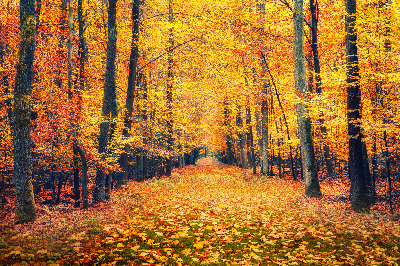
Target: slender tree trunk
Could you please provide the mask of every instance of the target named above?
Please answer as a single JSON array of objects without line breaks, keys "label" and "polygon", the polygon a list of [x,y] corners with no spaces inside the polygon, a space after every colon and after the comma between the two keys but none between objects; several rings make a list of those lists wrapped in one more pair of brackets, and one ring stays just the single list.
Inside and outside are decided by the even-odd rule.
[{"label": "slender tree trunk", "polygon": [[[240,149],[241,167],[245,170],[248,166],[247,154],[246,150],[246,143],[245,136],[243,133],[239,133],[238,135],[240,144]],[[241,108],[239,105],[239,110],[237,116],[237,125],[241,130],[243,127],[243,121],[241,112]]]},{"label": "slender tree trunk", "polygon": [[[135,95],[135,87],[137,71],[137,63],[139,55],[138,45],[139,37],[139,30],[140,8],[140,4],[141,0],[134,0],[132,7],[132,19],[133,23],[132,32],[132,37],[130,57],[129,66],[129,72],[127,94],[125,106],[127,110],[125,114],[124,121],[124,125],[123,134],[124,138],[128,138],[130,136],[130,132],[132,124],[132,120],[133,106]],[[128,171],[128,155],[131,148],[129,144],[126,144],[124,150],[120,158],[120,165],[123,171],[117,175],[117,190],[123,182],[123,180],[127,180]]]},{"label": "slender tree trunk", "polygon": [[357,52],[357,33],[355,28],[356,18],[356,0],[345,0],[346,10],[346,56],[347,78],[347,110],[349,146],[349,164],[348,169],[351,182],[350,193],[352,210],[359,212],[368,211],[370,207],[370,204],[364,170],[362,144],[362,138],[360,121],[361,119],[361,93],[359,79],[358,59]]},{"label": "slender tree trunk", "polygon": [[80,206],[80,185],[79,166],[79,154],[75,142],[73,145],[73,152],[74,170],[73,177],[74,189],[73,187],[74,195],[75,204],[74,202],[74,208],[79,208]]},{"label": "slender tree trunk", "polygon": [[[311,197],[320,197],[321,195],[320,187],[316,170],[316,163],[311,128],[311,121],[308,115],[307,106],[305,103],[298,103],[296,107],[297,111],[297,117],[302,155],[302,162],[305,180],[305,195]],[[305,96],[307,92],[306,83],[306,73],[304,49],[303,10],[303,0],[295,0],[293,12],[294,28],[293,34],[294,38],[293,44],[294,50],[294,67],[295,85],[297,93],[306,101],[307,100]]]},{"label": "slender tree trunk", "polygon": [[35,0],[20,0],[20,28],[19,51],[19,58],[16,68],[16,72],[14,92],[14,128],[13,132],[14,150],[14,173],[15,195],[15,221],[19,223],[33,222],[36,218],[35,207],[35,201],[33,192],[31,164],[31,139],[30,135],[31,129],[31,93],[33,77],[33,70],[32,72],[36,39],[37,21],[35,11]]},{"label": "slender tree trunk", "polygon": [[[173,109],[172,111],[173,105],[173,82],[174,78],[173,71],[173,50],[174,42],[173,29],[171,26],[170,33],[169,41],[168,56],[168,64],[167,87],[167,143],[168,153],[166,161],[166,176],[170,177],[172,169],[172,157],[173,135]],[[169,0],[169,7],[168,12],[169,23],[174,23],[173,12],[173,0]]]},{"label": "slender tree trunk", "polygon": [[[316,93],[321,94],[322,90],[322,85],[320,73],[320,66],[318,48],[318,36],[317,32],[318,28],[318,16],[317,11],[318,9],[317,4],[314,0],[310,0],[311,22],[311,46],[313,57],[313,63],[315,75],[316,85]],[[326,136],[327,131],[324,123],[323,113],[321,111],[319,120],[320,126],[321,135],[323,142],[323,154],[328,175],[329,177],[334,177],[334,171],[329,147],[326,142],[327,141]]]},{"label": "slender tree trunk", "polygon": [[263,98],[262,103],[261,111],[262,119],[262,170],[263,168],[262,175],[264,176],[268,176],[269,167],[268,160],[268,109],[268,103],[266,98]]},{"label": "slender tree trunk", "polygon": [[376,200],[376,181],[378,176],[377,159],[377,143],[376,133],[374,133],[373,138],[372,157],[372,177],[371,196],[371,204],[373,204]]},{"label": "slender tree trunk", "polygon": [[230,126],[230,120],[229,116],[230,112],[229,111],[228,103],[225,99],[224,101],[224,124],[226,128],[226,141],[227,151],[226,149],[227,157],[227,164],[232,165],[233,163],[234,157],[232,149],[232,140]]},{"label": "slender tree trunk", "polygon": [[68,0],[68,34],[68,83],[68,99],[72,100],[72,68],[73,66],[72,61],[73,45],[72,40],[74,28],[73,15],[73,10],[72,1],[74,0]]},{"label": "slender tree trunk", "polygon": [[61,172],[60,171],[58,180],[57,193],[56,204],[59,204],[60,202],[60,195],[62,187],[62,176],[63,176]]},{"label": "slender tree trunk", "polygon": [[[59,55],[62,59],[64,57],[64,53],[63,50],[65,38],[66,22],[67,2],[67,0],[62,0],[61,3],[61,16],[59,24],[60,30],[60,34],[59,39],[60,37],[59,44]],[[55,80],[56,85],[60,88],[62,87],[62,81],[61,77],[62,69],[62,64],[60,59],[58,63],[57,75]]]},{"label": "slender tree trunk", "polygon": [[79,63],[79,79],[80,89],[78,102],[79,106],[79,111],[81,108],[82,97],[81,94],[82,94],[84,90],[85,78],[85,68],[86,52],[84,34],[84,27],[83,6],[83,0],[78,0],[78,27],[79,43],[78,47],[79,47],[78,53]]},{"label": "slender tree trunk", "polygon": [[254,148],[253,133],[253,129],[251,123],[251,117],[250,102],[248,99],[247,103],[246,114],[246,125],[248,128],[247,139],[248,153],[248,157],[252,158],[251,159],[250,166],[252,167],[253,173],[254,174],[256,174],[256,166]]},{"label": "slender tree trunk", "polygon": [[80,145],[77,145],[77,150],[80,156],[80,157],[82,164],[82,192],[83,208],[86,209],[88,208],[88,197],[87,190],[88,180],[88,176],[87,174],[88,170],[86,156],[84,151]]},{"label": "slender tree trunk", "polygon": [[[100,131],[98,152],[102,155],[103,161],[106,156],[106,150],[109,140],[109,134],[110,124],[111,122],[110,138],[113,138],[113,131],[115,127],[115,121],[117,112],[116,99],[116,85],[115,70],[116,48],[117,37],[116,18],[116,8],[117,0],[109,0],[108,17],[108,33],[107,56],[103,102],[102,113],[102,117],[105,121],[100,124]],[[95,185],[95,189],[93,195],[93,200],[95,203],[105,200],[105,175],[101,169],[98,169],[96,174]],[[109,122],[111,113],[111,120]]]},{"label": "slender tree trunk", "polygon": [[[277,87],[275,83],[274,79],[271,72],[270,73],[269,67],[264,54],[262,52],[261,54],[262,58],[270,78],[270,80],[274,88],[278,103],[283,114],[283,118],[285,123],[287,138],[290,143],[290,139],[291,140],[289,132],[289,127],[287,122],[286,115],[281,102]],[[292,175],[294,178],[294,171],[293,156],[292,147],[293,146],[289,145],[289,153],[291,168]],[[271,102],[271,108],[273,105],[271,100]]]},{"label": "slender tree trunk", "polygon": [[393,214],[392,192],[392,182],[391,177],[390,160],[390,156],[388,148],[387,135],[386,129],[383,135],[385,147],[384,153],[387,171],[387,179],[388,191],[387,189],[389,205],[390,209],[390,213]]}]

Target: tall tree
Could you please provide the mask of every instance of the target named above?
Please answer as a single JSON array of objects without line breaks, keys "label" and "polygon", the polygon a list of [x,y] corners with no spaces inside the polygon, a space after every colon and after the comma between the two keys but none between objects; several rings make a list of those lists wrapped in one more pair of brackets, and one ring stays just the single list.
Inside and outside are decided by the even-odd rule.
[{"label": "tall tree", "polygon": [[[310,0],[311,22],[311,45],[313,57],[313,62],[315,75],[316,85],[316,93],[320,94],[322,91],[322,85],[320,71],[321,73],[320,66],[318,47],[318,13],[317,15],[318,7],[318,0]],[[324,121],[322,111],[320,115],[321,117],[319,121],[320,123],[320,130],[324,141],[323,144],[323,153],[327,172],[330,177],[334,177],[334,171],[332,163],[332,157],[331,159],[330,149],[326,141],[326,126],[324,125]]]},{"label": "tall tree", "polygon": [[294,59],[294,69],[295,87],[298,94],[302,99],[302,102],[297,104],[296,108],[297,112],[297,120],[299,132],[302,155],[302,161],[305,184],[305,194],[310,197],[320,197],[321,195],[320,187],[316,167],[316,163],[311,128],[311,121],[308,115],[306,100],[307,101],[306,75],[304,43],[303,11],[303,0],[294,0],[293,17],[293,37]]},{"label": "tall tree", "polygon": [[[115,64],[116,54],[117,31],[116,22],[116,8],[117,0],[109,0],[108,15],[108,37],[107,50],[106,67],[102,113],[102,121],[100,125],[100,131],[98,152],[101,154],[104,160],[106,156],[106,148],[109,142],[109,138],[112,139],[116,123],[117,113],[116,90]],[[105,173],[100,169],[98,169],[96,175],[95,184],[95,188],[93,196],[93,201],[96,203],[105,199]]]},{"label": "tall tree", "polygon": [[32,181],[31,158],[31,93],[33,77],[33,64],[36,40],[36,34],[38,21],[37,20],[35,8],[35,0],[20,0],[20,28],[19,59],[16,68],[16,74],[14,92],[14,129],[13,133],[14,149],[14,173],[15,195],[15,218],[16,222],[21,223],[31,222],[36,219],[35,204]]},{"label": "tall tree", "polygon": [[[141,0],[134,0],[132,7],[132,20],[133,24],[132,29],[132,36],[130,56],[129,63],[129,71],[127,93],[125,106],[126,110],[124,120],[124,124],[123,135],[126,139],[130,136],[130,132],[132,125],[132,120],[133,106],[135,95],[135,86],[137,71],[137,65],[139,54],[138,44],[139,38],[139,30],[140,8]],[[120,158],[120,165],[122,169],[122,172],[118,174],[117,185],[118,189],[124,181],[127,180],[128,162],[128,155],[131,148],[129,144],[126,144]]]},{"label": "tall tree", "polygon": [[[265,51],[260,51],[260,62],[262,70],[261,76],[264,80],[263,81],[262,97],[261,104],[261,129],[262,149],[261,153],[262,161],[261,174],[264,176],[268,176],[269,167],[268,160],[268,106],[267,95],[270,84],[267,73],[267,68],[266,61],[264,57]],[[258,7],[260,13],[261,25],[263,25],[265,14],[265,8],[266,0],[262,0]],[[261,31],[264,32],[264,27],[262,27]],[[262,47],[263,50],[266,47]]]},{"label": "tall tree", "polygon": [[368,192],[364,170],[361,127],[361,93],[359,79],[359,74],[357,48],[357,32],[355,27],[356,21],[356,0],[345,0],[346,14],[346,18],[345,22],[346,36],[345,40],[346,48],[346,67],[347,71],[346,75],[347,89],[347,108],[349,151],[349,166],[348,170],[351,183],[350,192],[352,209],[355,211],[368,211],[370,207]]},{"label": "tall tree", "polygon": [[[168,153],[166,161],[166,176],[171,176],[172,166],[172,158],[173,136],[173,109],[172,111],[173,105],[173,82],[174,78],[173,69],[173,64],[174,64],[173,60],[174,42],[173,29],[171,26],[170,32],[168,52],[168,62],[167,85],[167,93],[166,91],[167,97],[167,145]],[[170,23],[174,23],[173,10],[173,0],[169,0],[168,19]]]}]

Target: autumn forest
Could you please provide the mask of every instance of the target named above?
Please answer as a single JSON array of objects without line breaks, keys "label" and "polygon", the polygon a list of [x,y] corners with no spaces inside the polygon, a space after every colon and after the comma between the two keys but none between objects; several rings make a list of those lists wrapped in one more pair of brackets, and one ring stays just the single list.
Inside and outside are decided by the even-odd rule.
[{"label": "autumn forest", "polygon": [[0,265],[374,265],[400,265],[400,138],[400,19],[400,1],[396,0],[252,0],[0,0]]}]

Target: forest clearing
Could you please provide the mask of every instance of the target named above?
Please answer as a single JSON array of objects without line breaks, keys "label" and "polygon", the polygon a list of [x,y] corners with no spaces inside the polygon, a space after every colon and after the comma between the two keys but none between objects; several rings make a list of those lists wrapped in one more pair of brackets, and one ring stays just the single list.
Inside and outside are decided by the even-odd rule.
[{"label": "forest clearing", "polygon": [[225,166],[217,167],[212,157],[199,160],[199,166],[191,166],[174,171],[171,179],[150,180],[144,183],[130,182],[124,189],[113,191],[110,202],[85,210],[57,207],[52,212],[44,205],[38,205],[39,212],[38,221],[31,225],[17,226],[3,235],[0,261],[2,265],[108,265],[397,265],[400,261],[400,225],[398,221],[391,221],[381,201],[369,214],[357,214],[351,210],[349,200],[339,200],[342,196],[348,194],[348,186],[339,180],[327,180],[320,183],[324,196],[318,199],[304,197],[304,184],[287,179],[266,179],[263,183],[259,174],[256,178],[247,170]]}]

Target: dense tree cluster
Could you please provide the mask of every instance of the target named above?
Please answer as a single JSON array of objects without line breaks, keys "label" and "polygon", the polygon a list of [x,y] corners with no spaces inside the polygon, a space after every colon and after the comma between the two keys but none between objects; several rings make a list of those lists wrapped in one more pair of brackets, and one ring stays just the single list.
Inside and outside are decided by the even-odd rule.
[{"label": "dense tree cluster", "polygon": [[398,96],[399,86],[399,1],[364,1],[346,0],[345,4],[327,0],[272,1],[136,0],[131,1],[113,0],[25,0],[17,1],[3,0],[0,9],[0,157],[2,202],[11,187],[15,188],[17,221],[24,222],[35,220],[35,197],[52,188],[52,195],[42,199],[53,205],[60,200],[60,193],[69,181],[75,189],[69,192],[73,197],[75,206],[87,208],[92,194],[94,203],[109,199],[112,187],[120,188],[129,178],[139,181],[164,175],[171,176],[172,169],[194,163],[199,154],[214,153],[225,163],[251,169],[255,175],[259,170],[265,177],[279,176],[305,180],[307,196],[319,197],[321,193],[318,179],[325,176],[333,177],[342,175],[350,177],[352,208],[357,211],[366,211],[376,198],[375,182],[386,178],[390,204],[393,191],[399,181],[400,147],[398,138],[400,117]]}]

